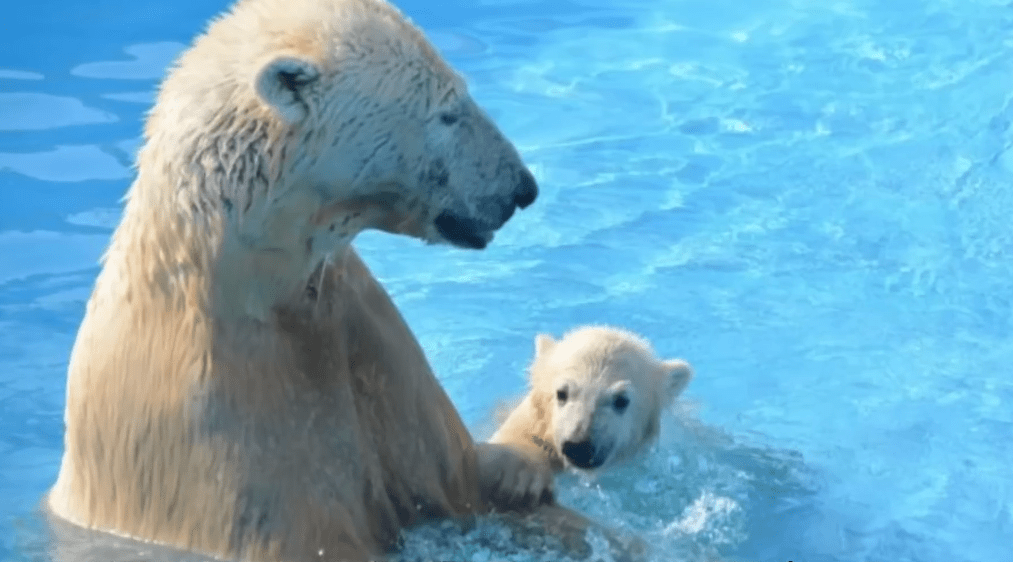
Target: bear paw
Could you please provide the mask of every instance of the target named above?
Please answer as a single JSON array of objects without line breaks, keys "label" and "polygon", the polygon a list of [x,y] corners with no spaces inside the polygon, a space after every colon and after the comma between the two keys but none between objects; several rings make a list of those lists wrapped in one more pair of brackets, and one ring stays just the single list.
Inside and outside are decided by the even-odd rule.
[{"label": "bear paw", "polygon": [[543,504],[552,504],[554,500],[553,486],[554,480],[552,469],[546,462],[509,445],[494,443],[476,443],[479,468],[479,477],[483,498],[496,509],[515,510],[528,510]]}]

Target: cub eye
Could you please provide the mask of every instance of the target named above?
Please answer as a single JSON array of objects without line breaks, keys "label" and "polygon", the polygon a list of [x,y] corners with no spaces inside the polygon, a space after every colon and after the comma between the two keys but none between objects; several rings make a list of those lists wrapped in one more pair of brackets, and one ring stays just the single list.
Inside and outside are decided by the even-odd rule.
[{"label": "cub eye", "polygon": [[452,125],[458,121],[458,117],[456,115],[449,113],[444,113],[440,115],[440,120],[442,124],[447,125]]},{"label": "cub eye", "polygon": [[625,395],[621,394],[614,397],[612,405],[615,411],[619,413],[623,413],[630,403],[630,399]]},{"label": "cub eye", "polygon": [[568,398],[568,393],[566,389],[559,389],[556,393],[556,397],[560,404],[562,404],[566,402]]}]

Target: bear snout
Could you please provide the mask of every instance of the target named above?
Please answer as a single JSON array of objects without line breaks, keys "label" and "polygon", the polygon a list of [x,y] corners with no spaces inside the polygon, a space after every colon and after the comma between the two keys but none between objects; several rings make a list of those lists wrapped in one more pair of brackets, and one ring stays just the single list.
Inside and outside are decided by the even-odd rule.
[{"label": "bear snout", "polygon": [[532,174],[526,170],[522,170],[520,180],[514,191],[512,196],[509,200],[503,201],[499,204],[498,223],[501,225],[506,223],[513,215],[516,208],[523,209],[529,206],[535,201],[538,191],[537,183]]},{"label": "bear snout", "polygon": [[483,219],[448,210],[439,213],[433,223],[440,235],[448,242],[459,247],[473,249],[484,249],[493,237],[493,233],[510,219],[517,208],[525,208],[531,205],[537,197],[538,190],[537,183],[532,174],[526,170],[522,170],[520,179],[512,194],[508,198],[496,197],[487,197],[481,200],[479,215],[484,215]]},{"label": "bear snout", "polygon": [[599,467],[604,463],[606,455],[599,449],[589,440],[578,442],[567,441],[563,443],[562,450],[564,456],[574,465],[582,469],[594,469]]},{"label": "bear snout", "polygon": [[524,209],[533,203],[537,197],[538,191],[537,183],[533,175],[527,170],[522,170],[520,181],[515,191],[514,202],[518,208]]}]

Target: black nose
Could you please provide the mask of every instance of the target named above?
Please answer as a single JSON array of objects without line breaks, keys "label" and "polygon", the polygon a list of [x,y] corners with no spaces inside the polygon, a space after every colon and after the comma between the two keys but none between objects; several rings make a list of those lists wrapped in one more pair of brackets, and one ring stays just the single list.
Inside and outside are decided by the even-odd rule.
[{"label": "black nose", "polygon": [[568,441],[563,443],[562,450],[563,454],[576,466],[583,469],[591,469],[599,466],[603,463],[604,459],[597,458],[595,448],[591,441],[573,442]]},{"label": "black nose", "polygon": [[535,201],[538,193],[538,189],[536,181],[532,174],[526,170],[521,171],[521,178],[514,196],[514,203],[523,210]]}]

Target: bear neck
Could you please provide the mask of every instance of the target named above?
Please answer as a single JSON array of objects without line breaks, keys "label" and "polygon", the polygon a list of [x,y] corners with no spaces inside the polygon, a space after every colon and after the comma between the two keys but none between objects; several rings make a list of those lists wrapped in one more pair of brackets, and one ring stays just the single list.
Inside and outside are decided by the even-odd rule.
[{"label": "bear neck", "polygon": [[363,228],[362,213],[351,206],[327,205],[319,190],[286,179],[294,176],[286,167],[286,153],[295,153],[292,138],[269,120],[240,119],[234,114],[200,127],[202,133],[181,134],[148,128],[148,141],[138,156],[138,176],[129,191],[124,216],[113,236],[95,292],[126,300],[139,292],[151,298],[162,298],[175,305],[198,306],[217,318],[247,317],[266,322],[278,308],[300,300],[314,271],[349,249],[352,238]]}]

